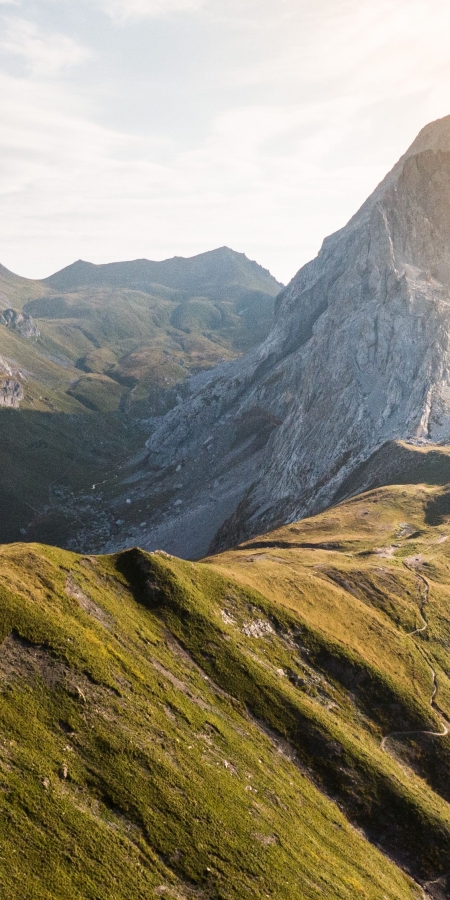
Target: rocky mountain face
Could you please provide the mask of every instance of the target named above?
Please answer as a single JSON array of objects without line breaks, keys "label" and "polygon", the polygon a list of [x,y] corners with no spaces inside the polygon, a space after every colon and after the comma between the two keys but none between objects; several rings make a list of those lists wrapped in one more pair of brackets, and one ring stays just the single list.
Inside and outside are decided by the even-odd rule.
[{"label": "rocky mountain face", "polygon": [[426,126],[415,142],[344,229],[326,239],[317,258],[303,267],[278,298],[274,328],[264,343],[245,357],[219,368],[199,381],[191,400],[169,413],[147,442],[154,486],[147,496],[171,497],[164,511],[153,512],[150,525],[142,534],[142,543],[149,548],[158,546],[185,556],[202,555],[209,545],[216,550],[277,525],[320,511],[332,503],[344,483],[380,446],[397,439],[415,442],[443,442],[450,440],[450,121],[449,117]]},{"label": "rocky mountain face", "polygon": [[40,332],[32,317],[26,314],[23,314],[13,308],[9,308],[0,313],[0,325],[16,330],[19,334],[28,339],[40,337]]},{"label": "rocky mountain face", "polygon": [[[22,382],[26,380],[24,373],[14,368],[0,355],[0,407],[19,409],[21,401],[24,399],[24,392]],[[21,379],[17,381],[17,375]]]},{"label": "rocky mountain face", "polygon": [[21,384],[13,379],[8,378],[4,380],[0,380],[0,407],[4,407],[18,409],[22,400],[23,400],[24,396],[23,388]]}]

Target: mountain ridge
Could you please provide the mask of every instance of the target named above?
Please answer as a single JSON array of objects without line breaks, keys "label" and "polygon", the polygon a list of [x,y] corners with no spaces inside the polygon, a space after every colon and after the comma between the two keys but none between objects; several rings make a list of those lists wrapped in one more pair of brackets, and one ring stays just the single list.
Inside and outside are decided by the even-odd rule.
[{"label": "mountain ridge", "polygon": [[190,257],[175,256],[169,259],[158,261],[142,259],[96,265],[81,259],[45,279],[43,283],[53,288],[65,290],[103,284],[119,284],[123,287],[137,287],[141,290],[159,284],[187,292],[194,292],[207,284],[211,287],[211,279],[217,281],[218,277],[228,282],[234,276],[243,272],[243,267],[247,268],[247,277],[251,282],[250,275],[252,271],[259,277],[259,291],[265,279],[271,290],[277,285],[281,289],[282,285],[273,278],[268,270],[251,260],[243,253],[238,253],[225,246]]}]

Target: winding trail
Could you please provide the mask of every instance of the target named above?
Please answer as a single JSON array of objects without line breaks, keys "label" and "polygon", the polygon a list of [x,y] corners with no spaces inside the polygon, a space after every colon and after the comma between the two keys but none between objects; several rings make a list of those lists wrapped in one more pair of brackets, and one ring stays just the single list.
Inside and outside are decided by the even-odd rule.
[{"label": "winding trail", "polygon": [[[442,710],[435,702],[438,689],[438,684],[436,672],[430,664],[422,648],[416,644],[417,648],[421,654],[432,675],[432,692],[430,700],[430,706],[437,714],[441,720],[441,725],[442,731],[438,732],[429,730],[417,730],[395,731],[388,734],[381,740],[381,750],[388,752],[386,742],[391,738],[402,735],[422,734],[437,737],[444,737],[448,735],[450,730],[450,725],[447,721]],[[426,616],[426,607],[429,601],[429,584],[425,578],[418,572],[416,567],[404,561],[403,565],[414,574],[421,586],[420,592],[421,596],[420,614],[424,623],[423,626],[408,633],[409,638],[428,630],[428,622]]]}]

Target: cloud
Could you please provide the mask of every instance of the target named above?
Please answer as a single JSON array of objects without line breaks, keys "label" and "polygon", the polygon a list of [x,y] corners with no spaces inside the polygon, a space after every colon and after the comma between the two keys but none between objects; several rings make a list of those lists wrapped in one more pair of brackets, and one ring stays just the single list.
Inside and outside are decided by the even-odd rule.
[{"label": "cloud", "polygon": [[188,13],[198,11],[204,4],[206,0],[101,0],[101,7],[115,20],[121,22],[131,20],[160,17],[176,13]]},{"label": "cloud", "polygon": [[[449,112],[450,70],[447,37],[450,25],[450,7],[441,0],[319,0],[119,0],[84,0],[80,41],[88,39],[93,57],[83,68],[88,52],[76,40],[69,0],[46,3],[46,30],[1,9],[0,47],[9,64],[0,77],[0,199],[0,262],[22,274],[44,275],[80,256],[99,263],[127,257],[189,255],[224,243],[249,253],[285,281],[316,252],[325,234],[343,225],[428,120]],[[151,17],[173,13],[177,27],[155,28]],[[113,26],[140,19],[139,30]],[[23,0],[23,9],[37,9],[29,0]],[[48,30],[50,8],[55,31]],[[200,12],[189,21],[183,13]],[[97,14],[102,7],[112,21]]]},{"label": "cloud", "polygon": [[[297,132],[323,114],[329,121],[325,147],[342,137],[350,110],[311,106],[309,112],[290,105],[282,109],[261,104],[217,113],[205,137],[191,149],[177,144],[125,133],[90,122],[62,82],[45,83],[4,75],[0,77],[0,118],[7,125],[0,134],[0,197],[2,208],[0,224],[0,259],[18,273],[43,276],[79,256],[100,262],[115,259],[140,257],[163,258],[178,253],[189,255],[223,244],[231,245],[272,266],[279,277],[289,278],[302,260],[314,254],[327,228],[340,224],[342,196],[354,197],[355,185],[363,191],[368,178],[367,167],[324,173],[320,151],[309,132],[299,138]],[[280,142],[277,154],[270,148],[273,141]],[[369,173],[369,183],[375,183],[377,173]],[[309,229],[301,230],[307,216]]]},{"label": "cloud", "polygon": [[[426,79],[441,74],[438,67],[449,64],[448,35],[450,24],[450,7],[441,0],[382,0],[375,4],[368,0],[348,0],[338,3],[333,0],[323,0],[319,3],[292,3],[288,0],[278,0],[280,7],[276,17],[272,0],[262,0],[258,16],[252,0],[227,0],[233,9],[235,26],[259,35],[259,52],[255,59],[252,55],[237,68],[235,75],[237,83],[271,87],[296,85],[304,89],[314,84],[335,92],[345,87],[353,93],[367,91],[379,97],[400,89],[412,92],[417,86],[422,87]],[[265,42],[261,53],[261,41]]]},{"label": "cloud", "polygon": [[32,75],[49,77],[55,75],[63,70],[79,64],[88,58],[90,52],[71,38],[64,34],[53,33],[44,31],[32,22],[19,18],[8,18],[3,21],[0,36],[0,50],[9,56],[19,58],[25,65],[27,72]]}]

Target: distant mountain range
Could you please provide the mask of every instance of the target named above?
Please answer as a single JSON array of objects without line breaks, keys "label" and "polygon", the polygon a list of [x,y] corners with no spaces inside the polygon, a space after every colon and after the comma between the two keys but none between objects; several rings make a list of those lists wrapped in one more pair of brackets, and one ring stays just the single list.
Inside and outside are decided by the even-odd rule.
[{"label": "distant mountain range", "polygon": [[187,296],[205,296],[216,301],[227,300],[235,294],[236,299],[241,298],[244,289],[273,296],[274,288],[278,290],[282,287],[268,271],[245,256],[226,247],[222,247],[190,258],[176,257],[158,263],[146,259],[102,265],[96,265],[80,260],[49,277],[43,282],[54,290],[67,292],[88,287],[108,286],[153,293],[156,286],[166,286]]}]

